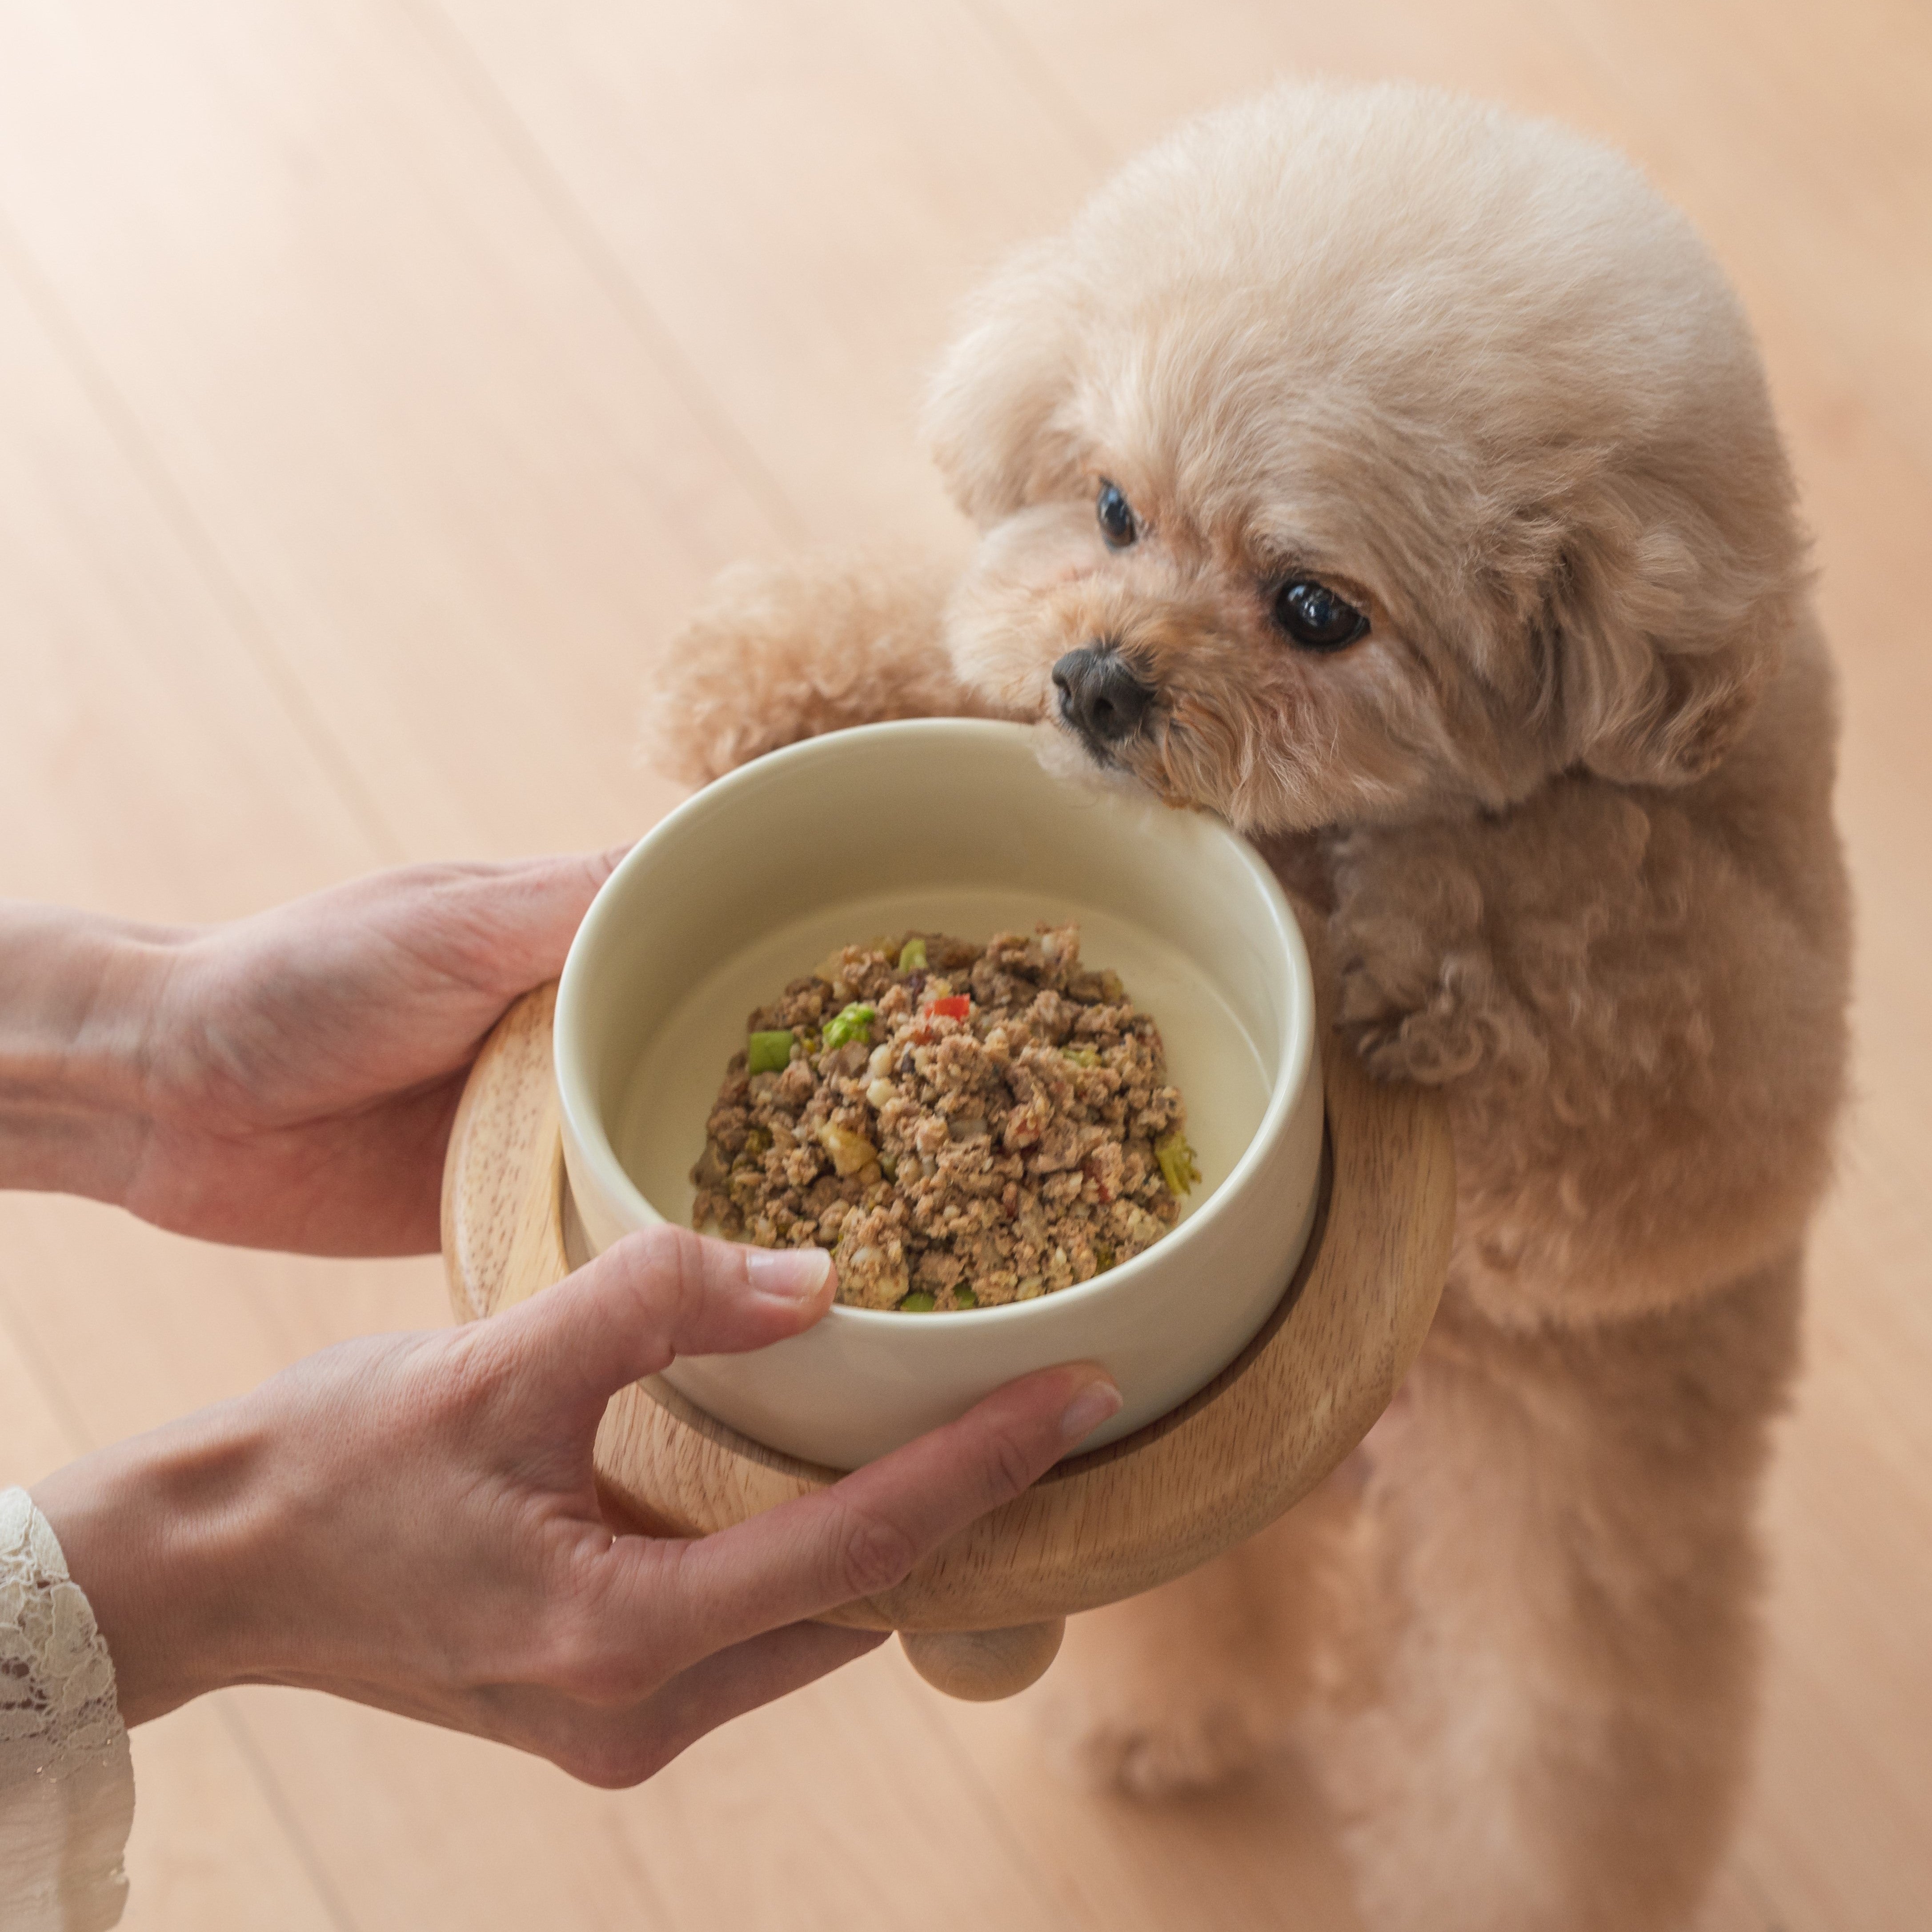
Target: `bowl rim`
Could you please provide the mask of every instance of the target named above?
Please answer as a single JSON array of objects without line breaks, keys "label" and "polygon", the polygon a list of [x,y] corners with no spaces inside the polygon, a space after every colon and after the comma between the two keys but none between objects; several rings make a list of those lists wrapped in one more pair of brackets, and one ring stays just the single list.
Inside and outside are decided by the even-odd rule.
[{"label": "bowl rim", "polygon": [[[588,964],[644,855],[676,840],[712,814],[729,794],[766,781],[776,767],[823,758],[863,755],[863,747],[887,735],[926,734],[1037,746],[1036,727],[998,719],[929,718],[889,721],[823,734],[764,754],[703,786],[665,814],[632,845],[598,890],[573,938],[560,977],[554,1028],[553,1066],[567,1145],[573,1141],[602,1185],[622,1205],[640,1204],[659,1224],[679,1226],[648,1199],[618,1159],[595,1103],[577,1089],[577,1012]],[[1165,1270],[1183,1258],[1191,1232],[1220,1219],[1233,1199],[1246,1190],[1282,1133],[1311,1075],[1316,1052],[1313,975],[1304,936],[1280,882],[1254,847],[1217,814],[1202,807],[1186,806],[1230,848],[1268,913],[1297,991],[1274,1092],[1242,1154],[1211,1196],[1168,1234],[1128,1261],[1085,1281],[1024,1300],[944,1312],[945,1320],[916,1322],[896,1309],[874,1310],[833,1301],[814,1328],[875,1326],[904,1335],[954,1333],[958,1323],[1036,1319],[1051,1307],[1065,1312],[1148,1279],[1150,1258]]]}]

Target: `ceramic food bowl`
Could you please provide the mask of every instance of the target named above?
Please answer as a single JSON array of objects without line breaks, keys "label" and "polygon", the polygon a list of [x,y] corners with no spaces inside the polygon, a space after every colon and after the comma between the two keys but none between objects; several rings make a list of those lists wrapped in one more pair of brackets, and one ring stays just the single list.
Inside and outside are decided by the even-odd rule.
[{"label": "ceramic food bowl", "polygon": [[1013,1376],[1066,1360],[1098,1360],[1118,1381],[1125,1406],[1088,1448],[1122,1437],[1183,1402],[1240,1352],[1279,1300],[1307,1240],[1316,1204],[1323,1120],[1311,969],[1293,914],[1265,864],[1218,820],[1050,774],[1026,728],[980,721],[932,720],[880,724],[814,740],[761,759],[706,788],[668,816],[623,860],[596,899],[569,952],[556,1008],[555,1054],[568,1180],[583,1239],[592,1252],[661,1218],[688,1226],[706,1119],[749,1012],[841,944],[910,927],[973,938],[1077,919],[1086,963],[1117,970],[1136,1004],[1158,1022],[1202,1174],[1175,1228],[1148,1250],[1092,1280],[1021,1304],[923,1315],[836,1305],[807,1333],[752,1354],[681,1358],[664,1376],[683,1396],[732,1428],[776,1450],[837,1468],[857,1466],[950,1419]]}]

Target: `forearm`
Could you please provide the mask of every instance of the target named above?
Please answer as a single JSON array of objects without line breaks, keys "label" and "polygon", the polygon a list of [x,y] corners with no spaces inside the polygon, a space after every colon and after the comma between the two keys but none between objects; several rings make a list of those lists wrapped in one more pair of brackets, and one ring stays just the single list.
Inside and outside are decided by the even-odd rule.
[{"label": "forearm", "polygon": [[229,1402],[80,1458],[34,1486],[33,1499],[59,1538],[73,1580],[85,1592],[114,1664],[123,1721],[131,1726],[162,1714],[205,1692],[255,1673],[248,1617],[256,1594],[248,1580],[271,1556],[276,1513],[273,1426],[258,1397]]},{"label": "forearm", "polygon": [[70,1192],[112,1201],[122,1198],[147,1132],[144,1093],[147,1072],[148,1018],[177,934],[43,904],[2,902],[0,904],[0,1186]]}]

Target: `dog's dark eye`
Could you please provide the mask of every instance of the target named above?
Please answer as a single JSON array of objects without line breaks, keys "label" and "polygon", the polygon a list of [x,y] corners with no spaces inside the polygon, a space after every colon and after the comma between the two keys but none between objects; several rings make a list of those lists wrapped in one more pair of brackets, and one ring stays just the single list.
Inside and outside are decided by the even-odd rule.
[{"label": "dog's dark eye", "polygon": [[1309,650],[1326,652],[1341,650],[1364,635],[1370,627],[1367,616],[1319,582],[1306,578],[1290,580],[1276,592],[1273,606],[1274,620],[1297,645]]},{"label": "dog's dark eye", "polygon": [[1136,541],[1138,528],[1134,513],[1121,490],[1112,482],[1102,482],[1097,502],[1097,517],[1105,539],[1112,548],[1125,548]]}]

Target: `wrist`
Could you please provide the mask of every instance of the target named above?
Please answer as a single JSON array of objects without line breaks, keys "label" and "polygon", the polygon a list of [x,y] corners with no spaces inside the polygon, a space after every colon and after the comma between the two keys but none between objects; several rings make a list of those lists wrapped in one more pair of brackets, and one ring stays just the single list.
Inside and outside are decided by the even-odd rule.
[{"label": "wrist", "polygon": [[136,1725],[208,1691],[256,1675],[253,1629],[257,1592],[249,1586],[273,1538],[269,1432],[253,1403],[233,1401],[81,1458],[33,1486],[32,1498],[58,1538],[73,1580],[86,1595],[114,1666],[123,1721]]},{"label": "wrist", "polygon": [[46,905],[0,904],[0,973],[8,982],[8,998],[0,1007],[0,1186],[72,1192],[117,1202],[123,1198],[146,1140],[150,1023],[175,950],[178,936]]}]

